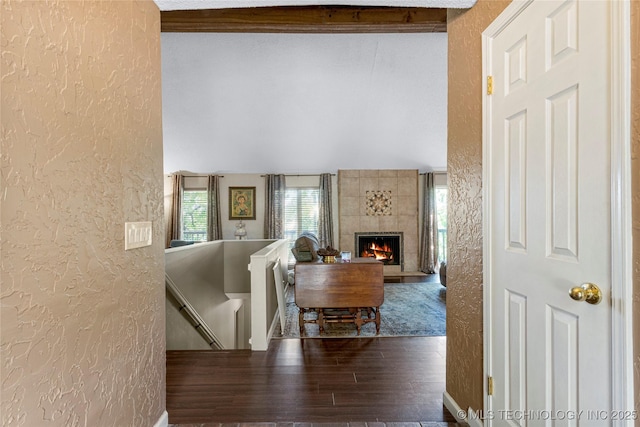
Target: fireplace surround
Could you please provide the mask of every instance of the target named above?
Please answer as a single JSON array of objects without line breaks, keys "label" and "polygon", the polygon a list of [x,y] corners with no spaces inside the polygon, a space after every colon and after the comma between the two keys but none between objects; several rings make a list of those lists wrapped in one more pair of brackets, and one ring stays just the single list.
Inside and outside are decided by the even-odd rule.
[{"label": "fireplace surround", "polygon": [[400,265],[384,264],[384,273],[390,275],[406,272],[418,272],[419,229],[418,222],[420,207],[418,192],[418,170],[338,170],[339,226],[339,250],[352,252],[353,257],[359,256],[355,233],[360,233],[381,235],[402,233],[402,244]]}]

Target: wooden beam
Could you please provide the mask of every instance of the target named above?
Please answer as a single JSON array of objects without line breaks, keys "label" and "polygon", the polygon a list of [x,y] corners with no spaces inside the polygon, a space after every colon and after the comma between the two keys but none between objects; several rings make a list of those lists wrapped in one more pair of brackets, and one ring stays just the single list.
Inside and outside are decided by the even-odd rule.
[{"label": "wooden beam", "polygon": [[293,6],[289,7],[274,7],[192,10],[161,11],[161,32],[247,32],[270,33],[403,33],[446,32],[447,20],[447,10],[442,8],[394,7],[313,6]]}]

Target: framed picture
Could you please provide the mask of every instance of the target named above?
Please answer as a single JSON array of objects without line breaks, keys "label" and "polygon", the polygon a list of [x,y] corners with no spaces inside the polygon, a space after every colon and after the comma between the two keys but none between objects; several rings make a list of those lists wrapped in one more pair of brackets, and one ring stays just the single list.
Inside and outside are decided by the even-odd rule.
[{"label": "framed picture", "polygon": [[229,220],[240,220],[244,219],[249,220],[256,220],[255,206],[256,194],[255,196],[256,187],[229,187]]}]

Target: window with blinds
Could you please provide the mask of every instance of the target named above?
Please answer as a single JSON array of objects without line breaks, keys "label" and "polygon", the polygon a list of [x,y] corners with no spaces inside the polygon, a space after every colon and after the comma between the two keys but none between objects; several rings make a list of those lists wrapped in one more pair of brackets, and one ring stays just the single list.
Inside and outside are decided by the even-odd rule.
[{"label": "window with blinds", "polygon": [[[291,249],[300,234],[305,231],[313,233],[317,235],[318,231],[319,207],[319,188],[315,187],[308,188],[296,187],[291,187],[286,189],[285,195],[284,238],[289,239]],[[289,263],[292,264],[295,260],[290,252]]]},{"label": "window with blinds", "polygon": [[183,193],[181,211],[181,239],[187,241],[207,241],[207,216],[208,196],[206,190],[184,190]]}]

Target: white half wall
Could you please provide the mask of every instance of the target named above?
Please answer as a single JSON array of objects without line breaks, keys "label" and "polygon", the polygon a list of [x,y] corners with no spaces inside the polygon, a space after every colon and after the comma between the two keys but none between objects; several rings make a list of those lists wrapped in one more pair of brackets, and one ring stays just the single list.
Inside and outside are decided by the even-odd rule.
[{"label": "white half wall", "polygon": [[421,171],[446,170],[447,90],[447,34],[261,34],[239,33],[161,33],[162,52],[164,169],[167,173],[184,170],[200,173],[230,172],[237,173],[311,173],[334,172],[340,169],[417,169]]}]

